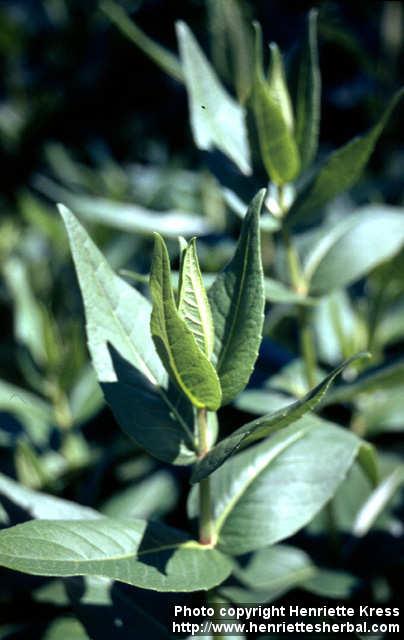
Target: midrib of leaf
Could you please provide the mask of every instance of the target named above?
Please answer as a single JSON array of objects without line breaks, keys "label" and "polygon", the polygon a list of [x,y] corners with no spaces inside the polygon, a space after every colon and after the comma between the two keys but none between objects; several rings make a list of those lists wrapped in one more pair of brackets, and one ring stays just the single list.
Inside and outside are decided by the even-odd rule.
[{"label": "midrib of leaf", "polygon": [[[203,551],[213,548],[208,545],[203,546],[192,540],[184,542],[162,545],[145,549],[139,552],[133,552],[93,559],[84,558],[71,560],[63,559],[52,559],[53,564],[61,563],[76,562],[83,564],[88,563],[93,564],[102,562],[103,563],[111,561],[123,560],[132,558],[136,560],[141,557],[155,553],[183,548],[186,549],[194,549],[199,551]],[[28,540],[35,540],[48,543],[65,551],[71,552],[72,548],[58,542],[54,542],[30,535]],[[74,534],[78,537],[82,538],[85,542],[101,553],[105,552],[75,530]],[[26,560],[46,561],[46,557],[42,558],[38,558],[38,556],[19,555],[18,558]],[[28,536],[13,533],[12,540],[20,539],[26,541]],[[0,556],[4,556],[15,557],[1,550]],[[109,542],[110,539],[105,533],[105,536]],[[101,532],[97,531],[98,536]],[[116,543],[115,537],[113,542]],[[69,529],[69,534],[72,533]]]},{"label": "midrib of leaf", "polygon": [[[164,390],[158,383],[156,378],[152,372],[144,359],[137,351],[124,325],[117,314],[112,300],[108,294],[102,283],[97,276],[97,272],[99,268],[91,259],[91,252],[87,249],[86,251],[89,261],[93,268],[95,273],[95,280],[99,289],[99,290],[108,302],[112,312],[116,324],[122,328],[125,340],[129,346],[129,350],[135,357],[135,361],[140,361],[144,367],[143,372],[163,399],[169,408],[173,413],[181,426],[189,438],[191,443],[194,444],[194,438],[188,426],[174,405],[172,404]],[[88,240],[85,238],[84,245],[84,249],[88,244]],[[113,277],[117,277],[115,273]]]},{"label": "midrib of leaf", "polygon": [[[210,358],[212,347],[212,340],[209,334],[209,327],[212,327],[212,319],[210,315],[209,303],[206,294],[204,296],[203,283],[202,278],[196,258],[195,249],[191,246],[186,249],[184,256],[184,270],[182,284],[179,291],[180,298],[178,306],[179,313],[188,321],[188,325],[193,327],[192,333],[198,343],[197,336],[199,336],[201,342],[201,346],[208,358]],[[186,270],[186,260],[189,259],[189,270]],[[192,313],[191,309],[195,309],[196,313]],[[188,257],[187,251],[191,252]],[[183,301],[186,304],[182,305]],[[184,290],[182,293],[182,286]]]},{"label": "midrib of leaf", "polygon": [[245,259],[243,262],[242,275],[240,279],[238,293],[236,301],[236,313],[234,313],[229,333],[229,339],[226,341],[218,359],[217,370],[220,371],[221,366],[224,359],[227,354],[231,342],[233,338],[234,330],[237,322],[237,318],[241,304],[240,303],[242,296],[244,282],[246,275],[247,266],[248,262],[248,258],[250,253],[250,237],[248,237],[247,247],[244,255]]},{"label": "midrib of leaf", "polygon": [[256,479],[260,473],[264,471],[264,469],[286,449],[292,444],[301,439],[310,428],[306,426],[298,432],[291,435],[286,441],[282,442],[272,451],[268,457],[264,456],[262,462],[257,466],[255,474],[249,477],[245,483],[242,486],[239,491],[235,493],[223,511],[220,517],[216,521],[216,531],[218,535],[223,527],[227,518],[237,503],[242,497],[249,487]]}]

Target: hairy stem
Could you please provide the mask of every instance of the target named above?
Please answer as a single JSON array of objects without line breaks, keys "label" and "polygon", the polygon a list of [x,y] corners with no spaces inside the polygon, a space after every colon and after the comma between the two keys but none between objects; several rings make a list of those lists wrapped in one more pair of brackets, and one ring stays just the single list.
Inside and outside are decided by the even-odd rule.
[{"label": "hairy stem", "polygon": [[[201,544],[209,545],[214,543],[214,528],[212,516],[210,477],[207,477],[199,482],[199,540]],[[199,457],[203,457],[209,451],[207,421],[207,414],[206,409],[197,409],[197,416],[198,438]]]}]

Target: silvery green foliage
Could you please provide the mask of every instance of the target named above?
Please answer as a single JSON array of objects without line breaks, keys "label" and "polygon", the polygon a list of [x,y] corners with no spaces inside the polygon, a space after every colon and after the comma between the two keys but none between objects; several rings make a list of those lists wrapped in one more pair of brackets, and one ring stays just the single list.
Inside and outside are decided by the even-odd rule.
[{"label": "silvery green foliage", "polygon": [[[158,521],[177,502],[178,483],[166,468],[115,494],[99,511],[27,488],[1,476],[0,565],[21,572],[64,579],[84,578],[89,604],[104,601],[113,581],[158,592],[207,591],[220,586],[220,595],[235,602],[261,597],[270,600],[294,586],[328,597],[346,597],[356,580],[342,572],[319,569],[302,550],[281,543],[307,526],[324,532],[324,510],[335,508],[337,526],[360,537],[379,521],[403,482],[402,466],[385,466],[381,485],[375,449],[361,437],[371,432],[402,430],[404,366],[400,360],[391,365],[382,362],[384,346],[403,336],[402,280],[384,268],[399,261],[404,241],[404,216],[401,208],[373,203],[339,216],[325,211],[326,206],[358,181],[401,93],[396,93],[371,131],[355,138],[318,163],[321,86],[318,56],[316,11],[310,11],[304,43],[294,73],[286,73],[283,53],[271,42],[267,69],[260,27],[255,24],[255,38],[246,24],[243,51],[235,51],[235,27],[243,18],[236,1],[218,3],[214,19],[222,14],[232,30],[228,44],[230,53],[243,67],[229,85],[236,86],[238,99],[231,95],[186,23],[177,23],[179,58],[148,38],[113,1],[103,2],[102,11],[138,46],[186,89],[194,144],[205,153],[217,150],[229,160],[235,175],[251,176],[257,156],[271,185],[258,191],[247,207],[238,193],[218,184],[212,189],[215,212],[218,202],[238,214],[240,229],[237,245],[231,243],[228,262],[205,273],[201,266],[212,248],[202,238],[222,229],[217,220],[174,208],[160,212],[140,205],[75,194],[42,179],[43,190],[64,202],[58,206],[67,233],[85,313],[87,341],[93,367],[105,400],[133,446],[166,465],[190,466],[189,531],[179,531]],[[15,305],[15,336],[38,366],[60,353],[53,325],[43,315],[30,289],[29,273],[17,259],[9,259],[3,271]],[[24,425],[29,441],[21,443],[27,467],[38,471],[35,447],[42,447],[49,436],[54,409],[38,395],[0,381],[0,408],[13,413]],[[98,223],[142,237],[155,235],[149,277],[135,273],[139,286],[130,285],[115,267],[117,251],[102,251],[84,225]],[[255,388],[248,389],[267,332],[275,337],[285,318],[297,320],[301,355]],[[100,403],[91,372],[85,368],[67,395],[74,426],[87,419]],[[257,417],[223,435],[218,428],[217,410],[231,403]],[[352,411],[351,430],[312,413],[340,402]],[[375,291],[375,305],[355,305],[348,287],[360,281]],[[49,638],[64,632],[86,637],[80,623],[61,617],[46,631]],[[196,535],[192,520],[204,520],[208,502],[211,535],[208,541]],[[11,526],[8,502],[25,511],[30,520]],[[359,488],[350,514],[346,515],[350,481]],[[249,118],[254,123],[259,149],[251,149]],[[384,304],[395,312],[390,323],[382,314]],[[169,240],[181,236],[179,257]],[[391,278],[395,293],[390,299],[384,291]],[[369,363],[368,347],[374,347],[378,360]],[[0,433],[0,445],[9,446],[12,440]],[[275,269],[266,272],[269,253]],[[317,361],[334,368],[325,373]],[[225,584],[230,575],[241,584]],[[251,553],[247,563],[238,557]]]}]

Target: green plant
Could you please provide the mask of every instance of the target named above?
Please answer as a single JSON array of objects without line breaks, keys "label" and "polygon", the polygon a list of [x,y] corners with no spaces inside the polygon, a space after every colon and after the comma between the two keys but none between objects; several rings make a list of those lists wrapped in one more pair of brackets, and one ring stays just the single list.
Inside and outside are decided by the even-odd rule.
[{"label": "green plant", "polygon": [[[85,576],[87,602],[112,603],[102,587],[114,580],[142,589],[165,592],[208,591],[209,600],[268,602],[294,586],[325,597],[348,598],[356,580],[340,568],[341,531],[363,537],[375,522],[393,532],[395,514],[385,508],[396,499],[403,480],[402,465],[395,455],[376,454],[375,447],[364,439],[380,431],[402,429],[402,362],[389,362],[388,347],[403,339],[402,280],[401,275],[404,217],[400,208],[380,204],[323,213],[330,202],[357,182],[401,93],[397,93],[376,126],[317,163],[320,93],[315,12],[310,12],[305,44],[287,75],[277,45],[271,45],[268,73],[264,71],[262,39],[258,24],[252,34],[232,2],[217,3],[229,23],[248,34],[244,50],[231,32],[228,41],[237,101],[223,86],[186,24],[177,25],[180,60],[151,43],[113,2],[105,2],[103,10],[165,70],[187,87],[194,143],[204,151],[220,150],[251,182],[247,191],[234,192],[210,177],[207,190],[222,213],[225,205],[242,219],[240,236],[227,266],[201,271],[194,234],[223,230],[222,214],[210,219],[176,211],[156,215],[143,208],[74,193],[68,178],[64,187],[43,179],[36,183],[42,192],[65,203],[58,206],[67,230],[85,309],[88,344],[93,364],[105,398],[121,427],[143,451],[164,464],[189,467],[188,524],[181,531],[132,510],[131,499],[142,500],[139,491],[100,511],[25,489],[5,477],[0,477],[0,493],[27,510],[34,520],[0,531],[0,565],[36,575],[60,577]],[[146,235],[156,228],[150,275],[126,270],[118,276],[66,204],[83,220]],[[263,341],[269,336],[299,356],[263,382],[247,389]],[[300,548],[279,543],[302,530],[325,534],[336,559],[332,569],[317,564]],[[217,424],[229,403],[258,417],[237,428]],[[268,179],[271,184],[257,193],[247,208],[242,198]],[[351,284],[366,282],[366,295],[352,295]],[[208,262],[210,246],[200,243],[201,263]],[[126,180],[120,180],[117,197],[126,197]],[[140,289],[148,280],[151,300]],[[253,118],[254,131],[247,129],[247,113]],[[81,182],[90,191],[94,175]],[[137,246],[148,256],[147,239]],[[311,413],[319,408],[328,411],[320,417]],[[171,271],[170,258],[178,264],[178,272]],[[265,302],[271,303],[269,316],[264,317]],[[134,591],[134,600],[140,607],[141,593]],[[124,278],[135,279],[138,288],[129,285]],[[331,388],[340,373],[344,381]],[[179,248],[171,242],[179,234]],[[32,342],[34,352],[42,342]],[[379,462],[383,481],[379,486]]]},{"label": "green plant", "polygon": [[[265,192],[261,190],[254,199],[245,218],[236,252],[225,270],[219,274],[206,295],[198,262],[195,241],[181,243],[181,261],[177,300],[174,295],[168,252],[162,237],[156,234],[150,281],[153,309],[142,295],[115,275],[72,213],[60,207],[68,231],[86,309],[89,348],[105,396],[122,428],[153,456],[174,464],[193,464],[193,480],[198,484],[199,506],[195,506],[195,493],[191,492],[190,513],[199,517],[199,542],[165,526],[140,520],[128,522],[104,518],[87,521],[47,521],[26,523],[0,533],[1,563],[12,568],[48,575],[102,575],[145,588],[167,591],[191,591],[211,588],[224,581],[233,569],[229,556],[252,551],[287,537],[311,519],[335,492],[357,455],[374,481],[372,453],[356,436],[318,419],[305,420],[304,415],[316,407],[338,373],[353,362],[352,358],[335,370],[303,398],[287,408],[251,422],[213,446],[216,410],[228,403],[245,388],[257,357],[263,324],[264,284],[260,254],[259,219]],[[276,457],[279,466],[287,465],[289,456],[303,455],[310,447],[315,455],[305,457],[305,464],[296,486],[290,482],[270,500],[250,511],[251,495],[262,490],[262,484],[270,486],[273,470],[270,463]],[[271,523],[266,517],[293,494],[293,501],[305,498],[304,506]],[[238,449],[260,440],[264,442],[226,462]],[[210,486],[210,474],[219,468],[215,478],[220,488]],[[307,482],[313,487],[311,500],[307,500]],[[193,566],[192,573],[184,575],[184,566]],[[28,557],[24,550],[30,539]]]}]

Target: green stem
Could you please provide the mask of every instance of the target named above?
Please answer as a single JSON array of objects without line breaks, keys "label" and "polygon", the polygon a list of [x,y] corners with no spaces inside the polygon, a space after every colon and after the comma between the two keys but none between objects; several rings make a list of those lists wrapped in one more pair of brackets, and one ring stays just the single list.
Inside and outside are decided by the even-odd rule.
[{"label": "green stem", "polygon": [[[201,544],[210,545],[214,543],[214,527],[212,515],[210,478],[209,476],[200,481],[199,486],[199,540]],[[199,456],[201,459],[209,450],[207,422],[207,414],[206,409],[197,409],[198,442]]]},{"label": "green stem", "polygon": [[307,311],[303,306],[299,305],[298,310],[298,315],[300,332],[300,348],[305,365],[306,377],[309,388],[313,388],[316,384],[316,357],[314,339]]},{"label": "green stem", "polygon": [[[316,354],[313,334],[310,322],[308,311],[303,305],[297,304],[297,311],[299,327],[300,350],[305,366],[307,382],[310,388],[314,387],[316,383]],[[283,238],[287,259],[289,274],[292,287],[296,293],[305,294],[307,290],[306,284],[302,275],[298,255],[287,230],[283,225]]]}]

